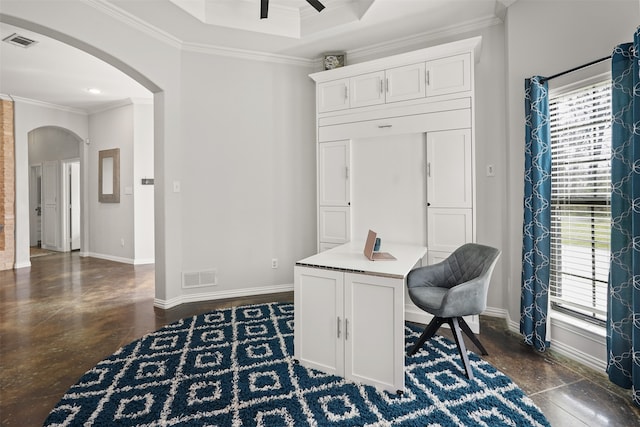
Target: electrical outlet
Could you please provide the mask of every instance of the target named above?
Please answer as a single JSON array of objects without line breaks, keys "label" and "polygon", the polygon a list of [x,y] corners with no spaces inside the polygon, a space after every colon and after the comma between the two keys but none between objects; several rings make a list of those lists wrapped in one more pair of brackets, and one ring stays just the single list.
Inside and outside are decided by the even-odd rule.
[{"label": "electrical outlet", "polygon": [[272,260],[272,264],[271,265],[272,269],[277,269],[278,267],[278,260],[277,258],[273,258]]},{"label": "electrical outlet", "polygon": [[121,238],[120,243],[123,248],[125,246],[125,242],[124,238]]}]

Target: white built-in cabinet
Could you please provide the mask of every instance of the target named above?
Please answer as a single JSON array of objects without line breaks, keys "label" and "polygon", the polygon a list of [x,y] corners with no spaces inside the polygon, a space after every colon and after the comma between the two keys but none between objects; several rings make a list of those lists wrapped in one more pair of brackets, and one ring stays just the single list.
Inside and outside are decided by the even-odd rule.
[{"label": "white built-in cabinet", "polygon": [[[428,249],[425,262],[432,263],[440,261],[462,244],[475,241],[475,193],[474,64],[480,50],[481,38],[478,37],[316,73],[309,75],[316,82],[317,116],[318,223],[318,250],[322,251],[350,241],[354,231],[360,236],[369,224],[355,224],[353,210],[359,208],[351,202],[358,199],[353,193],[351,170],[353,142],[368,138],[388,138],[391,145],[395,136],[413,134],[424,135],[424,185],[426,193],[426,207],[419,214],[424,216],[426,234],[423,241]],[[387,231],[385,238],[393,240],[392,232]],[[372,189],[369,197],[376,197],[376,192]]]},{"label": "white built-in cabinet", "polygon": [[323,250],[348,241],[350,237],[350,182],[349,178],[350,168],[350,145],[348,140],[321,143],[318,147],[318,201],[319,205],[318,218],[320,240],[323,244]]},{"label": "white built-in cabinet", "polygon": [[473,173],[471,129],[455,129],[426,133],[427,223],[427,247],[434,257],[442,259],[462,244],[473,241]]},{"label": "white built-in cabinet", "polygon": [[438,96],[467,91],[471,91],[471,53],[466,53],[433,60],[384,69],[320,83],[317,87],[317,113],[324,113],[334,111]]},{"label": "white built-in cabinet", "polygon": [[404,282],[402,278],[393,279],[345,272],[295,266],[294,293],[295,303],[302,309],[294,311],[296,332],[294,345],[297,359],[305,366],[343,377],[350,380],[370,384],[380,388],[394,391],[402,388],[404,372],[403,360],[399,360],[397,349],[403,348],[404,336],[403,320],[404,316],[403,293]]}]

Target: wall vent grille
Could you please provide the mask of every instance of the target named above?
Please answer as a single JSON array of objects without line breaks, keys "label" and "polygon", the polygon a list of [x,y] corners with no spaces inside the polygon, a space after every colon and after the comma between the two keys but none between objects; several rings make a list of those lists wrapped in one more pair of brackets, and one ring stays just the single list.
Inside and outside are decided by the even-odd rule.
[{"label": "wall vent grille", "polygon": [[3,41],[18,46],[25,48],[27,48],[38,42],[34,40],[20,35],[16,33],[14,33],[9,36],[4,38]]},{"label": "wall vent grille", "polygon": [[183,281],[182,288],[193,288],[211,286],[215,286],[217,283],[217,272],[214,268],[214,270],[210,270],[191,272],[183,272]]}]

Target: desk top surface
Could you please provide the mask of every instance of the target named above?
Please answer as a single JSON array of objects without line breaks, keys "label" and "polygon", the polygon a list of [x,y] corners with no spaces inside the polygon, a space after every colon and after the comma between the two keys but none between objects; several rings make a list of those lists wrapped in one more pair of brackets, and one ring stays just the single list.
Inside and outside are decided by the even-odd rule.
[{"label": "desk top surface", "polygon": [[371,261],[363,254],[364,242],[350,242],[298,261],[295,265],[302,266],[333,269],[359,273],[399,278],[404,278],[426,254],[427,248],[422,246],[388,243],[384,243],[382,250],[393,255],[397,260],[381,260]]}]

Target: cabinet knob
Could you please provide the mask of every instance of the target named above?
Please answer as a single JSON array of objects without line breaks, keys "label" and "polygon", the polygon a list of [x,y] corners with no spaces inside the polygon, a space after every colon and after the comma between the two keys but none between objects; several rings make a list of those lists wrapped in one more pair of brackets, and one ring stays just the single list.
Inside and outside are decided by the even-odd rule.
[{"label": "cabinet knob", "polygon": [[430,205],[429,201],[428,203],[427,201],[427,207],[431,206]]}]

